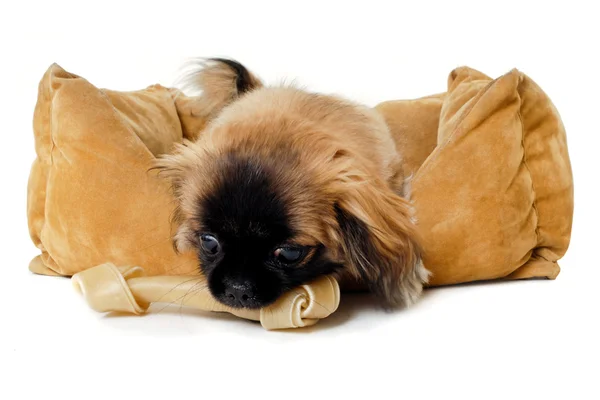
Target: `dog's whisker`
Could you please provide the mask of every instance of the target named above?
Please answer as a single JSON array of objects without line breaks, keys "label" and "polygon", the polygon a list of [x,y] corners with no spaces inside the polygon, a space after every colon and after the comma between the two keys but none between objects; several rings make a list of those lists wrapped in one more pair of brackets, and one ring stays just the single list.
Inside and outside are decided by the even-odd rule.
[{"label": "dog's whisker", "polygon": [[171,293],[179,287],[195,280],[201,280],[204,278],[199,276],[188,280],[184,281],[181,282],[170,289],[162,295],[156,300],[155,301],[156,303],[160,303],[163,298]]}]

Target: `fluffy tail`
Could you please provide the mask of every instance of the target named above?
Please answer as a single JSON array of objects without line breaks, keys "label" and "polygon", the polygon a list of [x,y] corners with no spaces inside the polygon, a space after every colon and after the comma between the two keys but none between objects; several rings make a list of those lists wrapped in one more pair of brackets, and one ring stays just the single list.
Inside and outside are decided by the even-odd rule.
[{"label": "fluffy tail", "polygon": [[194,62],[190,69],[184,73],[180,79],[180,86],[182,90],[194,93],[201,91],[201,96],[198,97],[199,104],[195,108],[202,111],[203,115],[209,120],[218,115],[223,108],[244,94],[263,86],[262,82],[244,66],[238,62],[230,59],[216,58],[212,58]]}]

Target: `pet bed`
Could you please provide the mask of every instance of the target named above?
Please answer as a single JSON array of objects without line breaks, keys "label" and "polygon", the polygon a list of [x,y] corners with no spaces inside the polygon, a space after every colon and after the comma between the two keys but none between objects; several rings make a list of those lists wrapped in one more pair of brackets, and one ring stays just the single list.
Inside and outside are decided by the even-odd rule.
[{"label": "pet bed", "polygon": [[[175,205],[166,182],[150,169],[156,156],[170,151],[175,143],[194,139],[208,119],[195,101],[177,90],[156,85],[134,92],[119,92],[99,88],[54,64],[41,79],[34,117],[36,155],[29,178],[27,210],[30,236],[41,253],[31,261],[29,269],[37,274],[73,276],[73,282],[92,307],[101,312],[116,311],[142,314],[152,302],[175,302],[210,311],[222,311],[261,322],[267,330],[311,325],[335,311],[340,299],[338,282],[326,277],[289,293],[264,310],[231,310],[215,302],[203,286],[194,254],[174,252],[171,239],[174,229],[170,217]],[[465,66],[450,72],[447,92],[414,100],[387,101],[376,106],[388,123],[404,161],[405,175],[411,175],[410,190],[424,247],[424,265],[432,272],[429,287],[494,279],[556,278],[560,270],[557,262],[565,253],[569,244],[573,211],[573,182],[564,127],[558,113],[547,95],[526,75],[514,69],[496,80]]]}]

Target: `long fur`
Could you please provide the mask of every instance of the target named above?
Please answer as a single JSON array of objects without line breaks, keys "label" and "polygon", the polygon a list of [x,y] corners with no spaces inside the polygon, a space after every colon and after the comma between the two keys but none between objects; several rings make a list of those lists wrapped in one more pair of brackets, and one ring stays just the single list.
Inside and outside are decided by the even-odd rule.
[{"label": "long fur", "polygon": [[207,212],[200,204],[215,193],[227,173],[223,166],[223,158],[252,159],[259,169],[268,175],[274,191],[286,207],[294,242],[313,247],[324,247],[323,256],[344,266],[340,275],[357,278],[389,308],[410,306],[417,300],[429,275],[421,260],[421,249],[410,202],[401,196],[406,185],[399,156],[384,120],[372,109],[335,97],[310,93],[291,87],[266,87],[242,65],[234,61],[214,59],[204,64],[202,69],[186,77],[186,82],[203,92],[198,99],[209,123],[196,142],[180,146],[175,153],[159,159],[157,166],[171,182],[178,203],[176,245],[180,251],[198,249],[197,233]]}]

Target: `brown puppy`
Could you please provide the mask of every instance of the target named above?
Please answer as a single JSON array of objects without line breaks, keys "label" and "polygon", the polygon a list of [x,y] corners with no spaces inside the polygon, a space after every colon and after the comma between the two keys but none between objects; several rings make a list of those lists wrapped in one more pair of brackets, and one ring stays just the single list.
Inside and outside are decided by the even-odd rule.
[{"label": "brown puppy", "polygon": [[188,78],[204,93],[198,99],[198,107],[210,121],[197,140],[160,159],[158,167],[170,178],[179,205],[176,217],[179,228],[174,240],[178,251],[195,251],[213,296],[222,303],[234,307],[258,308],[270,304],[283,293],[324,274],[335,274],[340,278],[353,278],[362,283],[388,307],[408,306],[419,297],[428,273],[421,263],[420,250],[409,202],[403,198],[404,177],[394,142],[383,119],[373,110],[339,98],[306,92],[293,87],[266,87],[240,63],[223,59],[212,59]]}]

